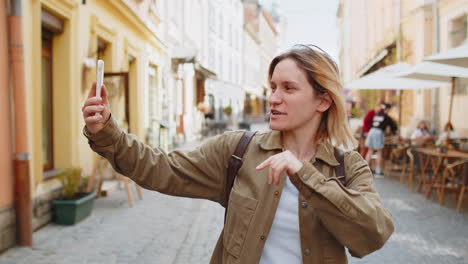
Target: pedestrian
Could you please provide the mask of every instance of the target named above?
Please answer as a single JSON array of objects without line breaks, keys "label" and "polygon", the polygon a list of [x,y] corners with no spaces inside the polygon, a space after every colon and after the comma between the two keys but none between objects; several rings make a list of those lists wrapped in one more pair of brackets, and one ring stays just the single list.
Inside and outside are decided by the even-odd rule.
[{"label": "pedestrian", "polygon": [[373,119],[376,113],[380,112],[382,110],[382,106],[385,104],[384,101],[379,100],[376,104],[375,108],[368,111],[365,116],[363,120],[362,131],[360,139],[360,145],[359,143],[360,149],[360,153],[362,157],[366,157],[368,151],[368,147],[365,144],[366,139],[370,130],[372,127]]},{"label": "pedestrian", "polygon": [[384,146],[385,138],[384,139],[385,130],[389,127],[393,135],[397,131],[397,127],[395,122],[391,118],[388,114],[390,110],[391,106],[390,104],[382,104],[380,108],[381,110],[375,114],[373,120],[372,127],[369,132],[365,142],[366,147],[369,149],[366,155],[366,159],[369,164],[375,151],[377,155],[376,166],[374,176],[377,178],[383,178],[384,174],[382,170],[383,158],[382,154]]},{"label": "pedestrian", "polygon": [[193,151],[174,151],[167,154],[158,148],[154,149],[142,143],[135,137],[119,129],[111,115],[104,85],[102,101],[94,96],[94,86],[82,109],[86,125],[83,131],[92,149],[110,161],[116,171],[132,179],[142,187],[171,195],[212,200],[228,208],[224,227],[212,256],[211,263],[347,263],[346,247],[354,257],[362,257],[382,247],[394,230],[390,213],[382,206],[379,196],[374,188],[372,174],[368,165],[356,151],[344,152],[344,173],[346,177],[346,186],[335,176],[334,167],[340,164],[334,154],[334,145],[351,146],[355,143],[347,123],[344,98],[336,64],[327,54],[316,46],[296,45],[290,50],[274,58],[269,66],[268,79],[271,85],[270,106],[270,131],[258,133],[253,137],[244,155],[243,164],[236,177],[232,188],[226,193],[226,166],[244,132],[228,132],[211,138]]}]

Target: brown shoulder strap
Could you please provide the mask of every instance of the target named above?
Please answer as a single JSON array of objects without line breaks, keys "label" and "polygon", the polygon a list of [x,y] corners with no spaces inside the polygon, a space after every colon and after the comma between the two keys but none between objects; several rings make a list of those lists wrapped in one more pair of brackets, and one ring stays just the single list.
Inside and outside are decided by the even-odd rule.
[{"label": "brown shoulder strap", "polygon": [[347,183],[346,181],[344,165],[344,152],[339,148],[335,147],[334,149],[334,153],[335,157],[339,164],[338,166],[335,166],[335,174],[336,176],[345,187]]},{"label": "brown shoulder strap", "polygon": [[243,162],[242,161],[243,156],[251,140],[257,131],[245,131],[238,144],[233,155],[229,159],[226,178],[225,191],[225,197],[224,201],[225,201],[226,215],[230,195],[233,184],[236,176]]}]

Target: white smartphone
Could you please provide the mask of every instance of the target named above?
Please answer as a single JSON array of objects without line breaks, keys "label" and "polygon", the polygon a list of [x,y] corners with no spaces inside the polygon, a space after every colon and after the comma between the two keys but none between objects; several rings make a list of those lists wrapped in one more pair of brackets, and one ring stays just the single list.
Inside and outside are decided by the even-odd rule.
[{"label": "white smartphone", "polygon": [[[97,61],[96,74],[96,97],[101,97],[101,91],[103,83],[104,73],[104,62],[103,60],[99,60]],[[96,111],[95,116],[100,115]]]},{"label": "white smartphone", "polygon": [[101,97],[101,89],[103,84],[104,72],[104,62],[103,60],[99,60],[97,61],[96,80],[96,97]]}]

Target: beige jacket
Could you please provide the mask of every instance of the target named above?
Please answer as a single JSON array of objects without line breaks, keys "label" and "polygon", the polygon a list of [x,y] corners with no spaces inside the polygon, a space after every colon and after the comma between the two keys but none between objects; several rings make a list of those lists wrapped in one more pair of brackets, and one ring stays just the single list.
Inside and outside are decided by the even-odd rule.
[{"label": "beige jacket", "polygon": [[[305,162],[301,170],[290,178],[299,191],[299,221],[303,263],[347,263],[345,246],[354,257],[362,257],[382,247],[394,230],[390,213],[382,206],[379,196],[373,186],[373,178],[368,165],[356,151],[345,152],[345,172],[347,180],[346,188],[334,176],[334,166],[338,165],[333,153],[333,147],[328,143],[319,143],[316,155],[310,162]],[[84,134],[88,137],[91,148],[110,162],[116,171],[130,178],[145,188],[170,195],[208,199],[225,206],[223,199],[224,195],[227,163],[242,135],[242,131],[228,132],[210,139],[200,147],[192,151],[175,151],[166,153],[158,149],[153,149],[139,141],[134,135],[128,134],[119,129],[112,117],[101,131],[92,135],[84,128]],[[281,185],[268,185],[267,178],[268,168],[258,172],[255,167],[269,157],[282,151],[279,131],[256,133],[244,156],[244,162],[236,178],[230,197],[226,222],[213,254],[211,263],[258,263],[272,224],[285,181],[286,174],[281,175]]]}]

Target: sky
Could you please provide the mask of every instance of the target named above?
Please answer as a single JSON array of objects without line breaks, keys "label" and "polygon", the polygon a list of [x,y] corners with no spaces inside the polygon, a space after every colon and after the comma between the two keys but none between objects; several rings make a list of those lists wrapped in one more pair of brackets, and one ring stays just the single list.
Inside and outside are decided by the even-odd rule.
[{"label": "sky", "polygon": [[[336,14],[339,2],[339,0],[276,0],[279,4],[281,12],[286,18],[287,24],[285,38],[285,45],[281,48],[284,50],[296,44],[315,44],[327,52],[337,61],[339,52],[338,40],[339,34]],[[261,0],[262,5],[269,7],[274,0]]]}]

